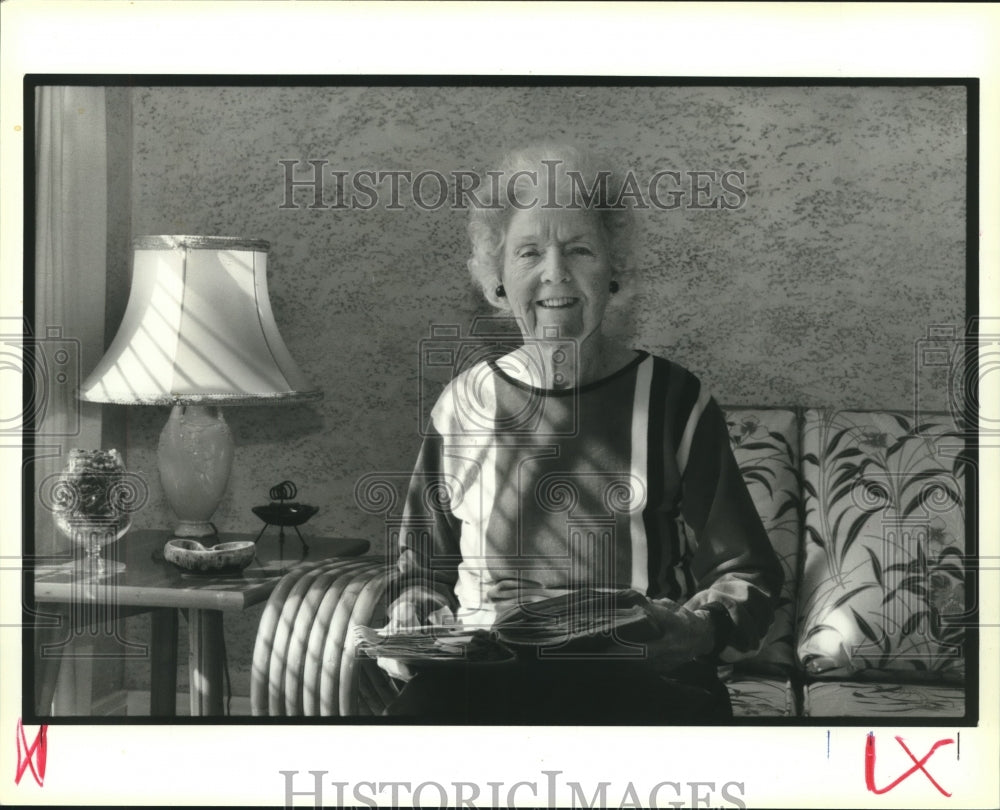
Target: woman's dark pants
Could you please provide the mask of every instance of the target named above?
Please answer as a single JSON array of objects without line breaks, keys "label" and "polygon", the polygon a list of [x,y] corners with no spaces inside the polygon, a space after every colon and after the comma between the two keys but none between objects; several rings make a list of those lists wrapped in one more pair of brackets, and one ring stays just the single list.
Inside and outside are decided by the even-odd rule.
[{"label": "woman's dark pants", "polygon": [[540,660],[535,656],[522,656],[519,660],[489,664],[451,663],[419,670],[385,712],[388,716],[421,718],[426,721],[456,724],[557,724],[674,725],[724,723],[733,718],[728,692],[711,663],[694,662],[665,676],[653,672],[644,662],[594,659],[574,660]]}]

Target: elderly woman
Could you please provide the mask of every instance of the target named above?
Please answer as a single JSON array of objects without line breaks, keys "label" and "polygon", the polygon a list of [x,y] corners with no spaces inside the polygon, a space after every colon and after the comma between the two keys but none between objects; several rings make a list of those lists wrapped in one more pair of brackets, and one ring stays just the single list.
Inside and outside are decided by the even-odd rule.
[{"label": "elderly woman", "polygon": [[768,628],[782,580],[780,567],[732,456],[723,414],[696,377],[674,362],[617,344],[604,331],[605,312],[629,278],[625,273],[630,211],[613,198],[622,181],[591,156],[572,147],[544,146],[513,152],[490,178],[493,195],[471,207],[469,270],[490,304],[514,317],[524,343],[501,357],[483,361],[457,375],[438,400],[413,474],[400,535],[399,585],[390,608],[390,629],[453,622],[486,628],[508,607],[581,589],[634,589],[650,598],[657,637],[647,641],[640,657],[522,654],[510,664],[409,667],[397,660],[379,659],[383,668],[408,683],[386,713],[455,722],[691,723],[724,721],[732,715],[727,692],[716,676],[717,665],[755,652]]}]

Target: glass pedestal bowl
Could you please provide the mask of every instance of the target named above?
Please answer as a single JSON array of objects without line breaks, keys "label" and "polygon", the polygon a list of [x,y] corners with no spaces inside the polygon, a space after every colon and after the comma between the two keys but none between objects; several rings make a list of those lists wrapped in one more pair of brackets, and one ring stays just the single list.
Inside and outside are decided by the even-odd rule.
[{"label": "glass pedestal bowl", "polygon": [[124,563],[104,559],[102,550],[122,537],[131,526],[131,514],[143,498],[144,489],[139,478],[127,473],[118,450],[85,450],[73,449],[70,453],[66,468],[56,476],[49,496],[56,526],[70,540],[77,551],[70,565],[86,580],[99,580],[125,571]]}]

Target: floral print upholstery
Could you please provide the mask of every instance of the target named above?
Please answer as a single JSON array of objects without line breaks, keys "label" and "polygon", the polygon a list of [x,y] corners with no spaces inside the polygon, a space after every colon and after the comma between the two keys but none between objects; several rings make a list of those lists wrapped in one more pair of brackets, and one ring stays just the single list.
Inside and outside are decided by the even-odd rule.
[{"label": "floral print upholstery", "polygon": [[732,449],[746,484],[784,570],[785,579],[773,624],[758,654],[740,665],[740,670],[764,673],[789,671],[795,666],[794,647],[795,604],[801,529],[800,520],[799,435],[795,411],[775,409],[727,409],[726,416]]},{"label": "floral print upholstery", "polygon": [[[807,410],[804,415],[802,441],[803,494],[805,507],[804,567],[799,592],[797,652],[801,666],[811,676],[844,678],[860,670],[892,671],[908,677],[962,678],[961,650],[963,634],[955,620],[964,612],[964,504],[962,440],[947,417],[924,418],[918,425],[900,413],[830,412]],[[886,687],[865,687],[872,696]],[[827,694],[826,687],[812,690],[814,695]]]},{"label": "floral print upholstery", "polygon": [[787,679],[770,678],[763,676],[737,676],[730,680],[726,680],[725,684],[728,690],[735,718],[774,717],[789,717],[796,716],[795,699],[791,682]]},{"label": "floral print upholstery", "polygon": [[808,717],[835,717],[854,716],[877,717],[925,717],[929,719],[944,717],[962,717],[965,712],[964,689],[938,684],[863,683],[859,682],[816,682],[805,687],[803,714]]}]

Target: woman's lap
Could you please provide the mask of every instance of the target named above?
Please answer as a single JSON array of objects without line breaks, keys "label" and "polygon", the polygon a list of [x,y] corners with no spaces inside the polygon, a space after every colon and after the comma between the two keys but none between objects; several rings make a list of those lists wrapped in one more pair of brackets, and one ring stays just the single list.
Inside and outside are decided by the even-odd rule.
[{"label": "woman's lap", "polygon": [[387,716],[424,718],[431,721],[478,724],[547,724],[570,723],[678,725],[728,721],[732,715],[728,692],[709,665],[696,665],[665,677],[636,662],[565,661],[561,662],[516,662],[492,665],[444,667],[417,673],[386,711]]}]

